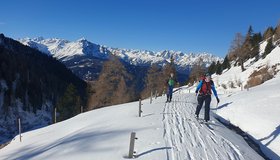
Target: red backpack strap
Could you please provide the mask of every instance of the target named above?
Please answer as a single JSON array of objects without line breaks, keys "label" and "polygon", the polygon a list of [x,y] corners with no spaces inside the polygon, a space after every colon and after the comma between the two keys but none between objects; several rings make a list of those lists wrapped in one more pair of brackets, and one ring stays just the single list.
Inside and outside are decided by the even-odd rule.
[{"label": "red backpack strap", "polygon": [[206,82],[204,78],[202,81],[202,86],[200,90],[200,94],[207,95],[211,95],[211,85],[214,83],[210,81],[211,82]]}]

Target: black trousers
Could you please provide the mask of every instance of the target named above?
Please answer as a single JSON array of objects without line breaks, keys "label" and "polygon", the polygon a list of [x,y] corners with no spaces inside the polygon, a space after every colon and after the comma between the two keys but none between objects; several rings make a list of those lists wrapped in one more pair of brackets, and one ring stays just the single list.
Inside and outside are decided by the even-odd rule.
[{"label": "black trousers", "polygon": [[204,108],[205,108],[204,118],[207,122],[210,118],[210,114],[209,116],[210,109],[211,95],[198,95],[197,99],[198,103],[195,114],[198,116],[201,109],[203,105],[204,102],[205,104]]},{"label": "black trousers", "polygon": [[169,101],[170,102],[172,98],[173,90],[173,86],[168,86],[167,97],[167,101]]}]

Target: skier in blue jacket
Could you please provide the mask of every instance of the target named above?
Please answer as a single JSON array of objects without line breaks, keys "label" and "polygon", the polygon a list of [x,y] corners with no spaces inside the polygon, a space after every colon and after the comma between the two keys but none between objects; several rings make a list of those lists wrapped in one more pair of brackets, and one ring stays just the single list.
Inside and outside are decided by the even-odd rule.
[{"label": "skier in blue jacket", "polygon": [[197,99],[198,103],[195,114],[197,119],[199,117],[199,113],[202,107],[203,103],[205,103],[205,109],[204,118],[205,122],[208,122],[210,118],[209,114],[210,110],[211,96],[212,92],[210,91],[212,90],[216,98],[218,104],[220,100],[219,100],[216,89],[215,88],[214,82],[211,80],[211,76],[208,72],[202,79],[199,83],[196,89],[196,96],[198,93],[198,95]]}]

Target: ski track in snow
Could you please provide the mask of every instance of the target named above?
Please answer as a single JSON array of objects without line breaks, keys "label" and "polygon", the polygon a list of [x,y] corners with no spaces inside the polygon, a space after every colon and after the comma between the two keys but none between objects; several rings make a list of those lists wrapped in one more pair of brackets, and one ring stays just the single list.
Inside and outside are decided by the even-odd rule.
[{"label": "ski track in snow", "polygon": [[[251,149],[242,138],[231,131],[214,119],[209,123],[209,127],[205,124],[201,124],[194,116],[196,105],[196,100],[194,94],[183,94],[179,91],[174,94],[173,102],[169,103],[164,103],[165,97],[160,97],[151,104],[148,99],[143,101],[143,110],[145,114],[141,117],[138,117],[139,102],[135,102],[121,105],[110,108],[109,107],[81,114],[68,120],[40,129],[23,134],[24,139],[21,143],[18,136],[7,146],[1,149],[0,155],[0,159],[12,159],[23,160],[27,159],[42,160],[40,159],[74,160],[78,159],[89,160],[95,159],[100,160],[114,160],[127,159],[128,147],[128,137],[133,130],[139,139],[135,143],[135,159],[144,160],[246,160],[264,160],[260,156]],[[201,110],[200,118],[204,115],[203,110]]]},{"label": "ski track in snow", "polygon": [[[226,159],[231,160],[243,160],[245,159],[242,155],[238,149],[238,146],[236,146],[228,140],[209,128],[204,124],[200,124],[195,118],[194,112],[195,112],[196,105],[188,102],[193,102],[195,101],[194,97],[182,96],[176,96],[171,103],[166,103],[163,110],[163,121],[164,131],[163,135],[165,140],[166,146],[171,146],[172,149],[166,151],[167,159],[170,160],[188,160],[192,159],[199,160],[222,160]],[[201,118],[204,114],[202,108],[200,115]]]}]

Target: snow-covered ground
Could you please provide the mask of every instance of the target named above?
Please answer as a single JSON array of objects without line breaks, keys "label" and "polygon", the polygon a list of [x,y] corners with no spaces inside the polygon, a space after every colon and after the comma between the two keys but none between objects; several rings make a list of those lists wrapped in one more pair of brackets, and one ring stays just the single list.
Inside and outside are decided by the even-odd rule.
[{"label": "snow-covered ground", "polygon": [[[217,109],[213,109],[217,114],[227,120],[232,124],[239,127],[253,137],[262,147],[263,152],[265,152],[267,156],[273,159],[279,159],[280,151],[280,110],[280,72],[280,46],[276,46],[264,59],[260,58],[256,63],[253,58],[244,63],[246,70],[242,72],[240,66],[233,67],[228,70],[225,70],[222,75],[214,75],[213,79],[218,89],[218,93],[223,94],[221,97],[221,102]],[[250,76],[255,71],[257,71],[265,67],[269,68],[268,72],[272,72],[273,69],[276,73],[273,78],[258,86],[250,88],[247,92],[246,88],[241,92],[241,88],[245,86]],[[260,46],[260,56],[264,51],[267,43],[264,41]],[[229,87],[233,84],[234,88]]]},{"label": "snow-covered ground", "polygon": [[[258,61],[254,62],[254,58],[250,59],[244,63],[244,66],[246,70],[242,72],[240,66],[232,67],[228,70],[224,70],[223,74],[221,75],[213,75],[212,77],[214,82],[220,93],[227,93],[231,92],[233,93],[241,90],[241,83],[244,89],[250,76],[254,71],[258,71],[263,68],[268,67],[269,69],[268,71],[272,72],[272,66],[275,66],[276,71],[280,71],[280,46],[278,46],[274,49],[273,49],[271,53],[267,55],[264,59],[260,58]],[[263,51],[265,47],[266,46],[262,45],[267,43],[262,43],[260,49],[260,51],[261,55]],[[226,88],[223,87],[224,84]],[[230,87],[233,86],[235,87]]]},{"label": "snow-covered ground", "polygon": [[[276,46],[264,59],[262,58],[255,62],[254,59],[250,59],[244,63],[245,68],[246,70],[242,72],[240,66],[232,66],[229,70],[225,70],[221,75],[213,75],[212,77],[215,84],[220,95],[221,99],[219,106],[212,105],[214,112],[232,124],[238,127],[250,135],[256,142],[260,144],[262,150],[266,155],[272,159],[280,159],[280,136],[279,138],[280,130],[280,91],[280,46]],[[256,71],[258,71],[265,67],[269,68],[268,72],[275,74],[273,78],[258,86],[252,87],[247,91],[245,86],[250,78],[250,75]],[[266,40],[260,44],[260,58],[264,51],[267,43]],[[191,92],[195,92],[195,85],[191,87]]]},{"label": "snow-covered ground", "polygon": [[[151,105],[148,100],[143,100],[143,116],[138,118],[138,102],[131,103],[104,108],[84,113],[65,121],[43,128],[25,133],[22,136],[23,141],[19,143],[19,136],[15,137],[8,146],[0,150],[0,159],[82,159],[113,160],[126,159],[128,152],[130,133],[135,131],[137,138],[135,147],[137,159],[149,160],[164,159],[174,160],[189,159],[247,159],[253,160],[262,159],[256,152],[252,150],[240,136],[229,130],[213,118],[210,124],[210,128],[203,124],[199,124],[194,118],[193,114],[196,106],[196,100],[194,94],[195,85],[190,88],[183,87],[180,91],[176,92],[172,103],[165,104],[165,97],[158,97]],[[234,125],[239,127],[253,138],[258,143],[265,154],[272,159],[280,159],[280,140],[279,136],[280,132],[280,108],[279,104],[280,92],[280,73],[276,74],[274,78],[258,86],[250,88],[248,92],[245,88],[242,92],[240,86],[245,86],[251,74],[255,71],[267,66],[271,69],[273,65],[276,72],[280,70],[280,47],[278,46],[265,58],[255,62],[251,59],[244,63],[246,70],[242,73],[239,66],[224,71],[223,75],[214,75],[213,79],[216,85],[221,101],[219,105],[213,100],[211,106],[215,116],[220,116]],[[266,43],[262,43],[260,49],[262,54]]]},{"label": "snow-covered ground", "polygon": [[[150,104],[148,99],[143,101],[143,116],[138,118],[138,102],[131,103],[113,106],[84,113],[70,119],[47,127],[24,133],[22,136],[23,141],[19,143],[19,136],[15,137],[8,146],[0,150],[0,159],[80,159],[115,160],[126,159],[128,152],[130,133],[135,131],[137,138],[135,147],[137,159],[142,160],[157,160],[167,159],[172,160],[199,159],[220,160],[229,159],[253,160],[264,159],[254,152],[240,136],[229,130],[212,117],[209,127],[196,121],[193,114],[196,106],[196,101],[194,93],[195,85],[190,88],[183,87],[180,91],[176,92],[172,103],[164,104],[166,97],[159,97]],[[280,94],[280,51],[279,45],[265,58],[255,62],[252,59],[244,63],[247,71],[241,72],[240,67],[233,67],[222,74],[213,76],[221,101],[217,107],[214,97],[211,106],[213,115],[223,117],[224,119],[237,126],[247,133],[258,143],[265,154],[272,159],[280,159],[280,108],[279,104]],[[273,78],[258,86],[242,91],[240,85],[245,86],[250,76],[254,71],[259,70],[266,66],[272,68],[278,73]],[[263,52],[266,42],[261,44],[260,51]],[[234,85],[234,89],[229,87]]]},{"label": "snow-covered ground", "polygon": [[[64,159],[78,159],[115,160],[126,159],[128,152],[130,133],[134,131],[137,138],[135,147],[137,159],[142,160],[181,160],[192,159],[197,160],[201,159],[216,160],[218,159],[223,160],[227,159],[232,160],[256,160],[263,159],[253,150],[247,144],[242,137],[229,130],[212,117],[208,128],[205,124],[200,124],[194,117],[194,112],[196,105],[196,99],[194,93],[188,93],[188,89],[186,88],[179,91],[174,94],[173,102],[165,104],[166,97],[160,97],[156,99],[150,105],[149,100],[144,100],[142,108],[143,112],[142,117],[138,117],[138,102],[125,104],[99,109],[84,113],[65,121],[43,128],[32,131],[22,134],[22,142],[19,142],[19,136],[15,137],[8,146],[0,150],[0,159]],[[202,111],[201,117],[204,115]]]},{"label": "snow-covered ground", "polygon": [[[263,60],[262,55],[265,49],[267,42],[265,41],[260,44],[260,58],[258,61],[254,61],[254,59],[250,59],[244,63],[245,68],[246,70],[242,72],[240,66],[232,66],[229,70],[224,70],[221,75],[213,75],[212,77],[217,89],[221,101],[219,105],[215,107],[215,104],[212,105],[212,111],[235,126],[237,126],[252,137],[261,147],[262,151],[271,159],[280,159],[280,110],[280,69],[280,46],[276,46]],[[267,71],[273,73],[273,78],[258,86],[252,87],[247,91],[245,87],[249,79],[251,74],[266,67],[270,69]],[[196,84],[190,87],[190,91],[194,93],[196,86]]]},{"label": "snow-covered ground", "polygon": [[280,75],[277,75],[274,79],[270,80],[259,86],[254,87],[249,89],[249,91],[246,90],[229,94],[223,95],[221,99],[221,103],[216,110],[216,113],[224,118],[236,126],[238,126],[245,132],[252,136],[256,141],[260,143],[265,154],[269,157],[273,159],[279,159],[280,151],[280,112]]}]

